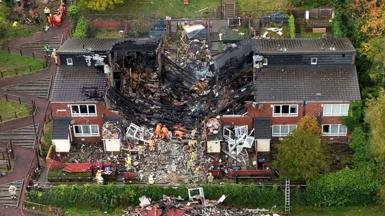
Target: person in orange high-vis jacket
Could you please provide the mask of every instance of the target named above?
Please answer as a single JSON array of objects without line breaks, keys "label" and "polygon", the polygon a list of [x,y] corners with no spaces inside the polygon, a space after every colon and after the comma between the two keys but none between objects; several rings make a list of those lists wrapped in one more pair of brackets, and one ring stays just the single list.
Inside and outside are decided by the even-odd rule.
[{"label": "person in orange high-vis jacket", "polygon": [[164,125],[163,124],[162,130],[162,134],[161,138],[164,139],[168,137],[168,132],[169,132],[166,126]]},{"label": "person in orange high-vis jacket", "polygon": [[163,124],[159,123],[156,125],[155,132],[155,137],[157,138],[161,138],[161,135],[162,125]]}]

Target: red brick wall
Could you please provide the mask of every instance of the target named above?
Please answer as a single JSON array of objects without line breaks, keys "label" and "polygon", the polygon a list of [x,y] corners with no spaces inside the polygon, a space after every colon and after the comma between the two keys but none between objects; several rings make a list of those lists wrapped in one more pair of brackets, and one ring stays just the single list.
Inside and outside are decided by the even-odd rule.
[{"label": "red brick wall", "polygon": [[[102,127],[104,123],[103,116],[108,116],[115,115],[103,105],[99,103],[96,103],[96,106],[97,116],[91,117],[71,117],[71,111],[69,106],[67,106],[71,104],[63,103],[51,103],[50,105],[52,110],[52,114],[54,118],[61,117],[70,117],[74,120],[73,126],[74,125],[95,124],[99,125],[99,132],[100,136],[98,137],[74,137],[73,135],[74,133],[72,125],[71,128],[71,134],[74,142],[76,143],[80,143],[95,144],[101,141],[101,139]],[[82,104],[80,103],[70,103],[73,104]],[[93,104],[91,103],[86,103],[89,104]]]},{"label": "red brick wall", "polygon": [[[253,117],[271,117],[272,119],[272,124],[297,124],[300,118],[307,114],[318,116],[320,113],[322,117],[321,120],[321,124],[341,124],[341,117],[332,117],[322,116],[323,108],[321,105],[324,103],[309,103],[305,104],[301,103],[298,104],[298,117],[273,117],[272,116],[272,109],[271,104],[266,104],[256,105],[254,108],[251,103],[246,103],[246,107],[248,112],[247,116],[224,116],[221,118],[222,122],[222,125],[248,125],[250,130],[253,126]],[[323,137],[324,140],[327,141],[338,142],[336,141],[346,142],[348,137]],[[276,104],[282,104],[281,102]]]}]

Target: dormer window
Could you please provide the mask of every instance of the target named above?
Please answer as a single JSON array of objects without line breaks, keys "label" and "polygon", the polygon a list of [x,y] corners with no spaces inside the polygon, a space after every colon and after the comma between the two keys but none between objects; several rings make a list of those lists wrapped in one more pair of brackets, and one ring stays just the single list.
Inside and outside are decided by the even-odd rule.
[{"label": "dormer window", "polygon": [[66,61],[67,65],[71,65],[72,66],[73,65],[73,61],[72,58],[66,58]]},{"label": "dormer window", "polygon": [[317,65],[317,58],[311,58],[311,64],[313,65]]}]

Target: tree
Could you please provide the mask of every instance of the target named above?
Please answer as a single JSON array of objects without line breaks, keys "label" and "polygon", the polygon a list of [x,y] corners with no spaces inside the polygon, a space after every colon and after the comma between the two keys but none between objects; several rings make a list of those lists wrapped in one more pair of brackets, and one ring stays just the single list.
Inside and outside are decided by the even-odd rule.
[{"label": "tree", "polygon": [[319,174],[327,169],[326,157],[321,145],[320,138],[316,135],[311,132],[302,128],[297,128],[294,132],[285,138],[278,146],[278,152],[277,159],[274,163],[274,165],[279,171],[282,178],[288,178],[292,180],[310,180],[316,178]]},{"label": "tree", "polygon": [[80,6],[86,8],[87,8],[98,11],[104,11],[108,9],[112,9],[118,4],[120,4],[124,2],[124,0],[80,0],[79,3]]},{"label": "tree", "polygon": [[361,32],[368,36],[382,36],[385,32],[385,3],[381,0],[358,1],[356,0],[353,5],[353,7],[355,10],[356,17],[359,19],[358,25]]},{"label": "tree", "polygon": [[365,167],[367,166],[369,162],[371,162],[370,158],[369,147],[368,149],[369,143],[367,137],[367,136],[361,127],[356,127],[352,133],[352,139],[349,145],[353,151],[353,163],[355,167]]},{"label": "tree", "polygon": [[338,38],[343,37],[344,35],[341,27],[342,19],[341,15],[338,10],[335,17],[335,18],[332,19],[332,33],[333,37]]},{"label": "tree", "polygon": [[370,66],[368,75],[372,81],[381,86],[385,86],[385,52],[382,51],[385,49],[385,37],[375,37],[363,43],[360,49],[361,54],[366,56],[369,60],[371,62],[371,66]]},{"label": "tree", "polygon": [[352,103],[351,104],[349,110],[349,115],[347,116],[342,117],[342,123],[347,127],[349,131],[354,131],[355,128],[361,126],[362,114],[362,102],[360,101],[356,101]]},{"label": "tree", "polygon": [[316,117],[313,115],[306,115],[300,119],[297,126],[299,130],[300,129],[308,131],[313,134],[317,136],[320,136],[321,134],[321,129],[319,124],[317,121]]},{"label": "tree", "polygon": [[369,124],[370,128],[370,150],[376,158],[382,161],[385,161],[385,91],[381,90],[378,98],[374,98],[370,99],[367,105],[365,116],[365,121]]},{"label": "tree", "polygon": [[295,39],[295,20],[293,15],[292,14],[289,18],[288,23],[289,21],[289,34],[291,39]]},{"label": "tree", "polygon": [[78,21],[73,35],[75,37],[73,38],[80,39],[86,38],[88,37],[89,29],[89,22],[86,18],[82,17],[80,17]]}]

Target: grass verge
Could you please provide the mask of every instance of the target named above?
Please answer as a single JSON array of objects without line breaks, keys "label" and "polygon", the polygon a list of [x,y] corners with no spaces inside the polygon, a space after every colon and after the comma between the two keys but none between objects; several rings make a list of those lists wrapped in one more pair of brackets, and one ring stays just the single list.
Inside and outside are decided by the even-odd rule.
[{"label": "grass verge", "polygon": [[40,60],[34,59],[32,57],[26,56],[21,56],[17,54],[10,53],[6,52],[8,51],[0,50],[0,72],[2,72],[2,74],[0,74],[0,78],[7,78],[19,75],[23,75],[32,73],[37,72],[43,69],[44,67],[44,62]]},{"label": "grass verge", "polygon": [[10,101],[7,102],[6,100],[2,99],[0,99],[0,118],[1,122],[12,120],[18,118],[29,116],[31,112],[31,107],[27,105],[23,104],[19,104],[18,102]]},{"label": "grass verge", "polygon": [[119,216],[123,215],[123,213],[122,209],[117,209],[111,212],[108,212],[108,214],[99,210],[94,209],[76,208],[67,208],[69,209],[64,209],[64,216],[103,216],[107,215],[112,216]]}]

